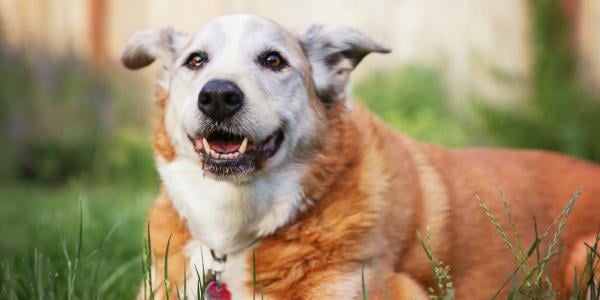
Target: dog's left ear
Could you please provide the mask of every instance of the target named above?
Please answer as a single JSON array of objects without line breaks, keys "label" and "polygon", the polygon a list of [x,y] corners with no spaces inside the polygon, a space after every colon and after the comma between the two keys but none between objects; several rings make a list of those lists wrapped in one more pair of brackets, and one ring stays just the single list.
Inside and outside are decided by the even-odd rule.
[{"label": "dog's left ear", "polygon": [[188,40],[188,36],[184,34],[177,32],[170,26],[165,28],[155,28],[140,30],[135,33],[126,44],[122,53],[121,58],[123,65],[129,69],[136,70],[147,66],[156,60],[163,64],[167,68],[171,67],[175,60],[177,50],[185,45]]},{"label": "dog's left ear", "polygon": [[346,91],[349,78],[351,72],[366,55],[372,52],[383,53],[388,53],[392,51],[389,48],[376,42],[361,32],[346,27],[330,25],[313,25],[305,32],[300,37],[301,43],[307,57],[312,65],[313,77],[319,98],[326,103],[332,103],[346,98]]}]

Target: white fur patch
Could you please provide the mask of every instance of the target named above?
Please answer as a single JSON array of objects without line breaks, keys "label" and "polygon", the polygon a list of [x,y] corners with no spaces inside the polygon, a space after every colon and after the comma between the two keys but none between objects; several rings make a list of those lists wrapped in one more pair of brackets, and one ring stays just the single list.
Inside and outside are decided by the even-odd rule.
[{"label": "white fur patch", "polygon": [[237,184],[217,180],[204,176],[202,168],[198,162],[181,158],[168,163],[159,159],[158,163],[160,174],[175,207],[179,213],[187,222],[193,239],[187,246],[187,251],[190,261],[188,272],[188,286],[193,287],[199,282],[195,271],[202,272],[202,261],[206,269],[212,268],[213,260],[210,253],[210,248],[219,253],[228,253],[228,258],[224,268],[222,280],[227,284],[235,299],[248,299],[249,295],[245,285],[252,270],[246,261],[252,250],[248,247],[261,237],[270,234],[291,220],[297,212],[303,209],[303,195],[299,180],[303,171],[303,167],[288,167],[284,169],[274,170],[247,183]]},{"label": "white fur patch", "polygon": [[233,253],[243,250],[259,238],[272,233],[277,229],[292,219],[295,213],[302,207],[303,193],[300,181],[304,168],[300,166],[290,166],[274,169],[248,182],[242,183],[235,183],[224,181],[219,181],[205,176],[201,164],[195,161],[183,158],[179,158],[169,163],[162,161],[158,161],[158,169],[174,206],[182,217],[186,220],[193,238],[198,240],[216,251],[223,253]]}]

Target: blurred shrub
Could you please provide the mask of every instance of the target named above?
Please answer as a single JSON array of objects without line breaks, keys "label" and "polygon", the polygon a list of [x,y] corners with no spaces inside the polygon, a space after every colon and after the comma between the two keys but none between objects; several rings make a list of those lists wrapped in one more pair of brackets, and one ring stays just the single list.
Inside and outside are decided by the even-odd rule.
[{"label": "blurred shrub", "polygon": [[419,66],[407,66],[396,71],[377,73],[357,83],[353,91],[355,96],[389,124],[402,131],[417,138],[430,142],[447,146],[463,146],[469,144],[474,137],[471,133],[467,131],[465,122],[449,111],[445,104],[446,95],[440,78],[436,72]]},{"label": "blurred shrub", "polygon": [[474,99],[473,107],[466,107],[460,116],[453,115],[445,106],[445,94],[442,84],[434,71],[415,66],[404,68],[394,72],[376,74],[357,84],[354,94],[365,101],[367,106],[395,127],[419,139],[447,146],[456,146],[489,144],[507,147],[546,149],[565,153],[600,162],[600,97],[590,93],[583,88],[579,79],[577,67],[577,58],[573,50],[573,42],[569,36],[570,28],[559,2],[555,1],[530,1],[533,23],[534,61],[531,93],[529,99],[522,99],[519,105],[503,109],[483,104]]},{"label": "blurred shrub", "polygon": [[523,105],[507,110],[500,110],[484,106],[480,111],[485,131],[499,145],[505,146],[549,149],[574,155],[600,162],[600,97],[591,94],[582,87],[576,65],[577,58],[573,50],[574,42],[570,37],[570,27],[559,1],[529,1],[533,20],[534,63],[533,70],[533,82],[531,98],[523,100]]},{"label": "blurred shrub", "polygon": [[150,140],[150,133],[139,129],[123,128],[115,133],[111,139],[103,147],[104,151],[96,158],[93,177],[103,181],[109,181],[115,178],[122,180],[134,180],[145,183],[153,183],[157,181],[157,176],[154,164],[154,160]]},{"label": "blurred shrub", "polygon": [[98,70],[78,60],[73,56],[57,58],[38,51],[35,55],[26,56],[16,49],[0,48],[0,103],[0,145],[0,180],[33,180],[47,182],[61,182],[72,178],[101,179],[113,179],[120,176],[135,180],[147,180],[155,177],[149,140],[146,127],[149,103],[142,103],[138,94],[134,84],[113,70]]}]

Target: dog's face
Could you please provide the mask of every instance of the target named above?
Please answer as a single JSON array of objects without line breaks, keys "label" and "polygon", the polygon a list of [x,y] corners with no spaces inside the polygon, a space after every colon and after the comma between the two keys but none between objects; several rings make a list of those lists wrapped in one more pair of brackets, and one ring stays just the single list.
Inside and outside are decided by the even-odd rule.
[{"label": "dog's face", "polygon": [[165,109],[165,127],[177,157],[196,161],[203,164],[206,174],[220,180],[235,181],[247,181],[263,172],[295,162],[313,147],[327,107],[344,99],[349,73],[368,52],[385,52],[389,51],[362,34],[343,27],[314,26],[301,35],[290,32],[272,21],[254,16],[237,15],[216,18],[192,35],[179,34],[170,29],[140,30],[128,43],[122,57],[125,66],[132,69],[144,68],[157,58],[166,66],[160,86],[169,93]]}]

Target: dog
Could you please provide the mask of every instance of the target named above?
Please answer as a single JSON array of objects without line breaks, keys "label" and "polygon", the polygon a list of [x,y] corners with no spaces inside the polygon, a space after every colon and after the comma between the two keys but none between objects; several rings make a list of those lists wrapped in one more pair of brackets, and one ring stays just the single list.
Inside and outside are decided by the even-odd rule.
[{"label": "dog", "polygon": [[140,296],[173,297],[186,291],[195,298],[199,292],[211,299],[250,299],[254,296],[270,299],[356,299],[363,296],[363,285],[370,299],[428,299],[427,288],[435,286],[431,265],[416,235],[429,231],[432,253],[449,268],[457,299],[487,299],[497,292],[517,265],[476,198],[482,199],[504,229],[511,228],[498,191],[501,187],[512,212],[512,221],[524,246],[534,242],[533,217],[539,229],[548,226],[578,188],[584,187],[560,239],[565,253],[547,263],[554,289],[565,294],[573,292],[573,267],[581,269],[586,253],[582,243],[593,241],[600,222],[600,167],[591,163],[549,152],[528,150],[476,149],[451,150],[420,142],[394,131],[360,105],[351,101],[347,89],[350,73],[368,53],[389,53],[390,49],[357,30],[333,25],[314,25],[304,32],[293,32],[268,19],[249,15],[219,16],[189,36],[167,27],[137,31],[125,46],[121,62],[129,69],[141,69],[156,60],[163,66],[157,81],[157,99],[161,111],[153,137],[157,166],[163,186],[149,213],[149,237],[152,249],[152,284],[141,289]]}]

